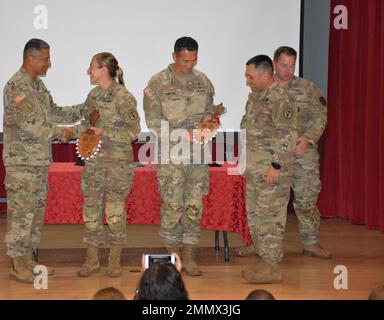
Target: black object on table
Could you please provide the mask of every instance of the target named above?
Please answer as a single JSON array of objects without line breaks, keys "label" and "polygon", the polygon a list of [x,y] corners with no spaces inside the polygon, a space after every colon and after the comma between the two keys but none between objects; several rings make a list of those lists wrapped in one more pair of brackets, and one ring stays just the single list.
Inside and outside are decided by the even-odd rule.
[{"label": "black object on table", "polygon": [[80,166],[85,166],[85,162],[84,159],[79,158],[75,164],[75,165]]}]

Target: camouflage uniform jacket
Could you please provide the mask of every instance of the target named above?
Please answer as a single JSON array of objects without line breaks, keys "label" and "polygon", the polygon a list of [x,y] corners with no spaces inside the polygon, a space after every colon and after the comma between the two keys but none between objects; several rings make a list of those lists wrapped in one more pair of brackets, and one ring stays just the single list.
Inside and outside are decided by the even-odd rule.
[{"label": "camouflage uniform jacket", "polygon": [[312,144],[316,145],[322,134],[325,128],[327,120],[327,103],[320,89],[311,82],[305,79],[298,77],[294,77],[284,89],[294,98],[299,108],[298,117],[298,133],[299,137],[306,136]]},{"label": "camouflage uniform jacket", "polygon": [[248,100],[246,106],[246,112],[241,123],[241,129],[246,129],[247,143],[247,151],[256,152],[265,152],[270,158],[270,162],[285,163],[292,161],[293,153],[297,139],[297,106],[285,90],[279,87],[276,81],[269,88],[262,93],[253,92],[249,94]]},{"label": "camouflage uniform jacket", "polygon": [[137,112],[137,105],[136,100],[132,94],[127,90],[125,86],[116,83],[106,90],[99,86],[95,87],[88,95],[83,112],[83,120],[80,126],[74,127],[74,135],[78,136],[90,126],[90,114],[96,110],[99,112],[100,117],[95,126],[103,129],[101,137],[102,144],[100,150],[95,157],[87,161],[92,162],[104,160],[108,161],[111,160],[133,161],[133,157],[132,142],[136,140],[140,132],[140,118]]},{"label": "camouflage uniform jacket", "polygon": [[213,114],[213,104],[214,88],[212,84],[205,74],[193,68],[191,79],[185,87],[176,79],[172,70],[172,64],[169,67],[152,77],[144,91],[144,109],[148,128],[153,129],[160,135],[160,128],[162,119],[168,121],[171,129],[176,129],[181,128],[189,131],[195,129],[196,125],[201,121],[206,114]]},{"label": "camouflage uniform jacket", "polygon": [[63,129],[56,126],[55,123],[72,123],[80,119],[83,105],[61,108],[54,103],[50,93],[45,86],[43,81],[38,77],[34,82],[21,67],[17,73],[8,81],[4,89],[4,117],[3,121],[4,131],[4,139],[3,160],[5,166],[12,165],[20,165],[43,166],[48,165],[52,162],[51,151],[51,140],[62,136]]}]

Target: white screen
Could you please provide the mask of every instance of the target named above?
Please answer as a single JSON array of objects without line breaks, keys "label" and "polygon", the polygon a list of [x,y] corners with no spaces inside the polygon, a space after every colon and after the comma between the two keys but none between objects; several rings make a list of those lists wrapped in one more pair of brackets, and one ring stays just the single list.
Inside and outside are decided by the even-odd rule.
[{"label": "white screen", "polygon": [[[2,46],[0,52],[0,87],[3,88],[7,81],[22,64],[22,51],[25,44],[30,38],[40,38],[50,43],[52,66],[44,80],[56,103],[61,106],[82,103],[91,89],[86,71],[94,54],[103,51],[108,51],[114,54],[124,71],[124,77],[128,90],[136,97],[143,132],[147,129],[142,105],[143,91],[151,76],[167,67],[172,61],[172,53],[175,40],[182,36],[191,36],[199,42],[199,57],[197,69],[203,72],[211,79],[216,91],[215,103],[223,102],[229,112],[222,118],[223,130],[238,130],[249,90],[245,85],[245,64],[248,59],[258,54],[267,54],[272,58],[273,52],[279,45],[287,45],[299,49],[300,20],[300,0],[195,0],[191,1],[177,0],[68,0],[64,1],[44,0],[0,0],[0,25]],[[43,14],[37,6],[43,6],[47,9],[46,22]],[[47,29],[35,29],[47,22]],[[3,119],[3,104],[1,99],[1,120]]]}]

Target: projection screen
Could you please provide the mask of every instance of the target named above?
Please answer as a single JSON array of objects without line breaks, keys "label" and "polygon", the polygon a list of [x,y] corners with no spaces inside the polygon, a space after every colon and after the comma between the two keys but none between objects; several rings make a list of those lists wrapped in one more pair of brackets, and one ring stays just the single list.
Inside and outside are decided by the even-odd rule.
[{"label": "projection screen", "polygon": [[[52,66],[44,80],[56,103],[61,106],[82,103],[92,88],[86,72],[92,56],[96,53],[103,51],[113,52],[124,71],[126,86],[136,97],[143,132],[147,129],[142,105],[143,90],[151,76],[168,66],[172,61],[172,53],[175,40],[182,36],[191,36],[199,42],[199,57],[197,69],[203,71],[211,80],[216,90],[215,103],[223,102],[228,111],[222,121],[223,125],[222,130],[238,130],[249,90],[245,85],[244,69],[246,61],[257,54],[266,54],[271,57],[276,47],[287,44],[299,50],[300,20],[300,0],[195,0],[191,1],[177,0],[103,0],[69,0],[63,1],[45,0],[1,0],[0,5],[1,48],[0,53],[0,85],[3,90],[7,81],[22,64],[22,51],[25,44],[30,38],[40,38],[50,43]],[[3,102],[1,98],[1,122],[3,118]]]}]

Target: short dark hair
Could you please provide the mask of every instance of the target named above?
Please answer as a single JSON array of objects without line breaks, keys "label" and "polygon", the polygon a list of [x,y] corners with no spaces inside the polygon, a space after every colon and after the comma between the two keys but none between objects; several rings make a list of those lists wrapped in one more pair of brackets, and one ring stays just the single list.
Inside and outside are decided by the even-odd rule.
[{"label": "short dark hair", "polygon": [[198,45],[197,41],[190,37],[182,37],[178,39],[177,39],[174,46],[174,52],[177,53],[183,50],[192,51],[198,51]]},{"label": "short dark hair", "polygon": [[285,46],[281,46],[275,50],[274,55],[274,61],[278,61],[279,58],[281,54],[285,54],[289,56],[294,56],[296,60],[297,56],[297,54],[296,50],[291,47]]},{"label": "short dark hair", "polygon": [[95,293],[93,297],[93,300],[126,300],[126,299],[123,293],[119,290],[113,287],[106,287],[108,288],[104,288]]},{"label": "short dark hair", "polygon": [[247,61],[246,65],[249,65],[254,64],[256,69],[260,70],[264,70],[269,71],[272,75],[274,71],[273,64],[272,60],[266,55],[258,55],[252,58]]},{"label": "short dark hair", "polygon": [[251,291],[247,297],[246,296],[246,300],[276,300],[273,295],[269,292],[265,290],[261,289],[258,289]]},{"label": "short dark hair", "polygon": [[32,39],[31,39],[25,44],[23,52],[23,57],[25,57],[28,55],[38,55],[41,51],[43,49],[49,49],[50,47],[48,43],[43,40],[34,38]]},{"label": "short dark hair", "polygon": [[188,295],[183,281],[181,275],[177,270],[174,265],[168,262],[158,261],[151,265],[148,269],[146,269],[140,281],[135,297],[136,300],[189,300]]},{"label": "short dark hair", "polygon": [[368,300],[384,300],[384,285],[382,285],[378,287],[373,289],[369,295]]}]

